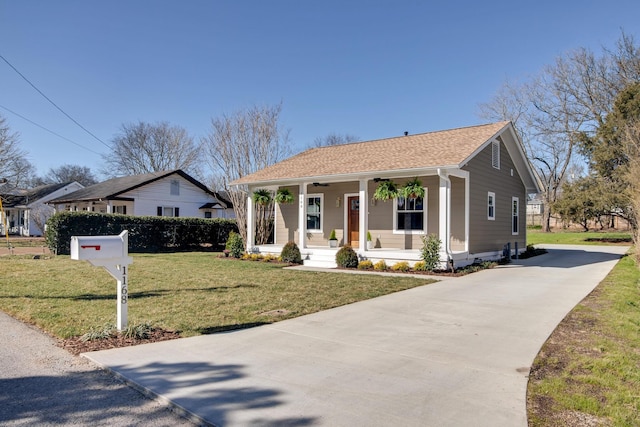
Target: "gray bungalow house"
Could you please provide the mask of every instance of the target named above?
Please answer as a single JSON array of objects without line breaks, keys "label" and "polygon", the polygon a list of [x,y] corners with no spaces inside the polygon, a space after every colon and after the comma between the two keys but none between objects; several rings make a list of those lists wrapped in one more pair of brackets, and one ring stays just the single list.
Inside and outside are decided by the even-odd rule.
[{"label": "gray bungalow house", "polygon": [[48,203],[55,205],[57,211],[67,210],[74,211],[84,211],[141,216],[158,216],[212,218],[234,218],[233,206],[222,194],[211,191],[203,184],[182,170],[172,170],[115,178],[93,185],[52,200]]},{"label": "gray bungalow house", "polygon": [[[286,242],[295,241],[300,248],[306,265],[335,266],[335,249],[330,249],[328,239],[334,229],[341,245],[349,244],[364,258],[374,261],[383,259],[389,264],[401,261],[415,262],[420,259],[423,235],[436,234],[442,242],[440,256],[442,265],[465,266],[477,260],[499,259],[508,243],[513,251],[523,252],[526,247],[526,195],[539,192],[538,180],[526,157],[520,140],[511,121],[311,149],[230,183],[248,186],[248,250],[253,252],[278,253]],[[274,245],[254,245],[255,208],[251,196],[254,191],[263,188],[275,191],[286,188],[295,195],[295,203],[275,205]],[[391,181],[399,187],[416,178],[424,189],[424,197],[380,201],[373,197],[378,186]],[[373,239],[367,243],[368,233]]]}]

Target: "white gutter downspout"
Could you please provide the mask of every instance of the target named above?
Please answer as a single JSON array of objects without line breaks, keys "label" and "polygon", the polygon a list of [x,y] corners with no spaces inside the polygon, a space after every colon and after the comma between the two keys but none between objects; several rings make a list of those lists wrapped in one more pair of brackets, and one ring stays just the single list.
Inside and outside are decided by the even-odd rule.
[{"label": "white gutter downspout", "polygon": [[442,241],[446,264],[446,268],[449,268],[449,265],[453,258],[450,246],[451,210],[451,182],[445,170],[438,168],[437,173],[440,179],[439,188],[439,234]]}]

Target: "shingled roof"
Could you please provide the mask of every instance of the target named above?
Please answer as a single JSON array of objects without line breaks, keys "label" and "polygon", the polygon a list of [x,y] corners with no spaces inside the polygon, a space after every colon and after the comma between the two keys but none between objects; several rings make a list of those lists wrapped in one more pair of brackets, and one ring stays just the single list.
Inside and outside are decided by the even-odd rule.
[{"label": "shingled roof", "polygon": [[0,188],[0,194],[2,198],[4,207],[9,207],[26,206],[72,183],[70,181],[65,183],[61,183],[47,184],[32,188],[33,189],[14,189],[11,191],[4,192]]},{"label": "shingled roof", "polygon": [[510,122],[505,121],[496,123],[391,138],[310,149],[278,163],[232,182],[232,185],[273,182],[294,179],[388,172],[401,170],[424,169],[442,167],[461,167],[478,149],[498,135]]},{"label": "shingled roof", "polygon": [[81,201],[91,201],[117,199],[122,194],[142,186],[171,175],[176,174],[186,179],[204,191],[216,196],[201,183],[186,173],[181,170],[173,170],[171,171],[154,172],[145,174],[115,178],[93,185],[84,188],[68,194],[64,196],[50,201],[49,203],[56,204],[67,203]]}]

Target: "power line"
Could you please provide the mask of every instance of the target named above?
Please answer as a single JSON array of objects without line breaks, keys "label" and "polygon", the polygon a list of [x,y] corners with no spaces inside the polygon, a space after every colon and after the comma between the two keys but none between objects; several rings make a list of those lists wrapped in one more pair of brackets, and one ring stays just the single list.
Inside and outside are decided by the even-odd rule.
[{"label": "power line", "polygon": [[61,135],[39,124],[20,114],[0,104],[0,108],[1,108],[13,114],[46,131],[77,146],[95,154],[102,155],[102,154],[84,146]]},{"label": "power line", "polygon": [[48,97],[39,89],[5,58],[0,53],[0,58],[16,72],[20,76],[34,89],[50,103],[74,123],[102,144],[111,150],[112,147],[103,141],[83,126],[68,114]]}]

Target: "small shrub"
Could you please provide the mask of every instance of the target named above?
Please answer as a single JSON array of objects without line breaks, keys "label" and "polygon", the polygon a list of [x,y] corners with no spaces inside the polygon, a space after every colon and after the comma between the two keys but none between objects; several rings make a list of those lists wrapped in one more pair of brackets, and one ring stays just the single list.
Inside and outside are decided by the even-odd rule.
[{"label": "small shrub", "polygon": [[415,271],[427,271],[426,264],[424,261],[419,261],[415,263],[413,269]]},{"label": "small shrub", "polygon": [[225,249],[229,250],[230,256],[236,258],[241,258],[245,251],[245,246],[242,238],[239,233],[231,232],[230,231],[228,240],[227,240]]},{"label": "small shrub", "polygon": [[126,338],[141,339],[145,339],[149,338],[153,329],[150,323],[146,322],[143,323],[126,325],[128,326],[122,331],[122,335]]},{"label": "small shrub", "polygon": [[376,263],[373,265],[374,270],[379,271],[385,271],[389,268],[384,260],[381,260]]},{"label": "small shrub", "polygon": [[439,255],[441,244],[442,243],[438,236],[434,234],[430,234],[422,237],[423,245],[421,252],[421,259],[425,262],[426,266],[426,270],[431,271],[435,270],[438,266],[440,260]]},{"label": "small shrub", "polygon": [[278,257],[272,254],[266,254],[262,257],[262,261],[265,262],[270,262],[274,261],[278,259]]},{"label": "small shrub", "polygon": [[348,268],[357,268],[359,260],[357,255],[353,249],[349,245],[345,245],[337,252],[336,257],[336,262],[339,267]]},{"label": "small shrub", "polygon": [[406,272],[410,270],[410,267],[407,261],[402,261],[393,265],[391,268],[392,271]]},{"label": "small shrub", "polygon": [[335,229],[332,229],[330,233],[329,240],[337,240]]},{"label": "small shrub", "polygon": [[89,332],[86,333],[80,337],[80,340],[84,342],[97,340],[102,339],[106,339],[110,337],[116,333],[116,326],[113,324],[106,324],[101,327],[95,328],[92,327]]},{"label": "small shrub", "polygon": [[252,255],[251,253],[249,259],[252,261],[259,261],[263,258],[262,255],[254,253]]},{"label": "small shrub", "polygon": [[283,262],[291,263],[300,264],[302,263],[302,259],[300,251],[298,247],[295,242],[291,241],[284,245],[283,249],[282,249],[280,257]]},{"label": "small shrub", "polygon": [[243,260],[249,260],[251,259],[251,255],[249,253],[245,253],[241,255],[240,259]]},{"label": "small shrub", "polygon": [[360,270],[369,270],[373,268],[373,262],[369,260],[364,260],[360,262],[359,263],[357,268]]}]

